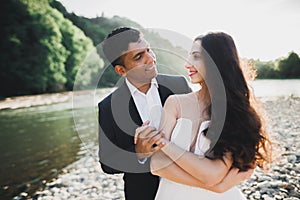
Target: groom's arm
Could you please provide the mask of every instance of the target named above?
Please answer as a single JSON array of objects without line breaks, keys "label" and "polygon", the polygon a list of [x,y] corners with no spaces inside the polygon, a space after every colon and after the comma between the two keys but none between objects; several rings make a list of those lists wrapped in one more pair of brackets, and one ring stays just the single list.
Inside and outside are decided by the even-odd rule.
[{"label": "groom's arm", "polygon": [[109,120],[111,117],[111,113],[107,107],[108,107],[107,103],[104,101],[98,104],[99,113],[98,111],[98,124],[99,122],[98,131],[99,159],[99,161],[101,165],[102,170],[106,173],[111,174],[122,173],[122,170],[117,170],[116,167],[112,167],[113,165],[111,160],[113,160],[117,161],[118,158],[113,158],[113,156],[111,155],[117,154],[116,145],[115,146],[116,140],[116,138],[113,129]]},{"label": "groom's arm", "polygon": [[[133,142],[133,137],[123,132],[118,127],[114,120],[111,110],[111,107],[108,100],[105,100],[98,104],[99,112],[99,128],[98,132],[99,148],[99,159],[101,166],[102,170],[106,173],[111,174],[121,173],[130,171],[134,172],[135,171],[139,172],[144,171],[149,171],[149,161],[143,164],[139,164],[138,158],[135,152],[135,146]],[[132,143],[124,143],[132,140]],[[130,136],[132,139],[125,138]],[[119,137],[116,137],[118,133]],[[119,136],[122,135],[122,137]]]}]

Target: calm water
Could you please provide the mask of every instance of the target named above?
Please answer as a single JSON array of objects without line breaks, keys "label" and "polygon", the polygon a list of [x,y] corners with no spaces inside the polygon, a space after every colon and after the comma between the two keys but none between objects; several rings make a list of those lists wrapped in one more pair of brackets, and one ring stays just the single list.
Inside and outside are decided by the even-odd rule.
[{"label": "calm water", "polygon": [[300,80],[257,80],[252,83],[255,95],[260,97],[269,96],[288,96],[292,95],[295,96],[300,97]]},{"label": "calm water", "polygon": [[[55,105],[35,107],[15,110],[6,110],[0,111],[0,125],[1,129],[0,138],[0,164],[0,199],[8,199],[24,191],[30,193],[42,186],[43,180],[49,181],[51,178],[55,177],[60,173],[62,168],[75,161],[83,154],[84,149],[75,129],[72,111],[67,105],[61,104],[55,104]],[[84,124],[87,114],[83,108],[82,110],[77,110],[82,114]],[[88,123],[91,129],[95,127],[95,124]],[[86,128],[81,126],[83,130]]]},{"label": "calm water", "polygon": [[[95,107],[87,108],[78,108],[73,112],[71,103],[64,103],[58,104],[28,108],[13,110],[6,110],[0,111],[0,152],[0,199],[8,199],[24,191],[30,193],[43,186],[43,180],[48,181],[59,174],[64,167],[80,158],[85,152],[82,141],[91,145],[96,145],[97,135],[97,115]],[[291,95],[300,96],[300,80],[258,80],[253,83],[254,91],[257,96],[280,96]],[[99,99],[106,95],[107,91],[103,91],[99,96]]]}]

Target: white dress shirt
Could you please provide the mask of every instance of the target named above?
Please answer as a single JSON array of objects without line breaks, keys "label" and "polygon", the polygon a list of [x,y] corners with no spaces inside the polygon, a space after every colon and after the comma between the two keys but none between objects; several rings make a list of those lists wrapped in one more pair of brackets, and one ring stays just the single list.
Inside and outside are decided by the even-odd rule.
[{"label": "white dress shirt", "polygon": [[150,121],[150,126],[153,126],[158,129],[159,127],[161,116],[162,109],[162,105],[159,94],[158,89],[158,84],[156,79],[154,78],[152,79],[150,88],[149,89],[146,94],[145,94],[141,92],[133,85],[129,82],[127,78],[126,79],[126,83],[130,91],[131,95],[132,96],[138,111],[143,123],[148,120]]}]

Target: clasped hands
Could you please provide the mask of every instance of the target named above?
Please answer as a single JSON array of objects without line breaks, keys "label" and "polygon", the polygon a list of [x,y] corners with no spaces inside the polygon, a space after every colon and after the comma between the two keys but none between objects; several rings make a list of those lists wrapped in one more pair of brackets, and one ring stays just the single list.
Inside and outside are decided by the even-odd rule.
[{"label": "clasped hands", "polygon": [[149,157],[154,153],[161,149],[163,147],[169,142],[166,138],[164,132],[156,130],[156,128],[154,127],[149,126],[150,122],[148,119],[141,127],[140,127],[136,129],[134,139],[135,148],[138,158],[141,159]]}]

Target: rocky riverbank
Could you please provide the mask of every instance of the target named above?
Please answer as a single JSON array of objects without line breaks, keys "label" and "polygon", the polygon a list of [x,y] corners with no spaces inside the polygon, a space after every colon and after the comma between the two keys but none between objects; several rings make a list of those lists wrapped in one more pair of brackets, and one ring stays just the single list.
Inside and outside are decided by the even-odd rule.
[{"label": "rocky riverbank", "polygon": [[[281,151],[281,155],[277,154],[278,160],[274,162],[270,171],[264,172],[257,168],[251,178],[246,181],[239,186],[248,199],[258,199],[267,200],[276,199],[295,200],[300,199],[300,116],[300,98],[290,97],[277,98],[269,99],[262,99],[267,112],[270,118],[268,125],[272,130],[272,137],[279,146]],[[60,199],[60,200],[69,199],[98,199],[96,200],[124,199],[122,179],[122,175],[109,175],[102,173],[96,157],[96,153],[88,153],[85,157],[81,159],[64,169],[63,173],[54,180],[46,184],[46,188],[42,191],[37,191],[33,198],[41,200]],[[21,199],[26,198],[27,194],[23,193],[14,199]]]},{"label": "rocky riverbank", "polygon": [[0,110],[5,109],[11,109],[24,108],[28,107],[44,105],[48,105],[56,103],[60,103],[68,101],[72,98],[72,92],[61,92],[63,93],[47,94],[33,95],[10,97],[0,101]]},{"label": "rocky riverbank", "polygon": [[[73,91],[49,94],[29,95],[25,96],[21,96],[9,97],[2,100],[0,100],[0,110],[9,109],[15,109],[31,107],[36,106],[49,105],[59,103],[66,103],[70,105],[71,108],[73,104],[74,107],[88,106],[92,106],[90,105],[95,103],[93,102],[94,98],[98,98],[103,96],[103,94],[107,94],[111,92],[114,88],[105,88],[107,89],[101,88],[103,89],[91,90]],[[95,102],[99,102],[101,100],[99,99],[95,99]]]}]

